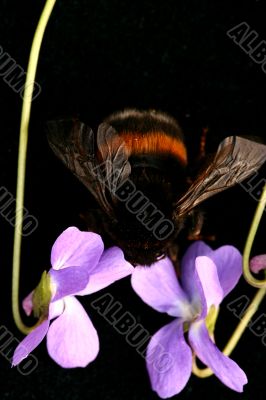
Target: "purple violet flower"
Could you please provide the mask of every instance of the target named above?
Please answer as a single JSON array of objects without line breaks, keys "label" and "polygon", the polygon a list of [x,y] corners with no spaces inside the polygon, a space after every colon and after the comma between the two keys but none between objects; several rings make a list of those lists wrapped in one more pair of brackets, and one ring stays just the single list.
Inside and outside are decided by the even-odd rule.
[{"label": "purple violet flower", "polygon": [[13,358],[13,366],[17,365],[37,347],[47,335],[47,347],[50,357],[61,366],[67,368],[84,367],[95,359],[99,350],[99,341],[97,333],[89,317],[80,303],[73,295],[84,295],[96,292],[116,281],[132,273],[134,267],[124,259],[123,251],[117,247],[113,247],[104,251],[104,246],[101,238],[98,234],[90,232],[82,232],[73,226],[63,232],[57,239],[52,248],[51,257],[51,268],[48,273],[44,273],[41,282],[37,288],[43,289],[36,305],[36,290],[29,294],[23,302],[23,308],[28,316],[37,309],[37,315],[42,318],[42,322],[25,337],[16,349]]},{"label": "purple violet flower", "polygon": [[[146,356],[146,363],[152,387],[161,398],[167,398],[179,393],[185,386],[188,381],[192,371],[192,353],[195,353],[198,358],[211,369],[218,378],[226,385],[237,392],[243,392],[243,385],[247,383],[246,375],[235,362],[223,354],[216,346],[210,336],[206,323],[206,318],[209,312],[218,307],[222,300],[236,285],[242,273],[242,258],[238,250],[231,246],[224,246],[214,251],[203,242],[197,241],[189,247],[181,262],[181,280],[178,280],[172,263],[169,258],[165,258],[148,267],[139,266],[135,268],[131,278],[133,288],[142,300],[159,312],[165,312],[176,319],[165,326],[155,333],[148,344]],[[161,348],[170,356],[171,363],[168,369],[164,368],[161,372],[154,363],[148,362],[150,358],[160,358]],[[188,332],[188,344],[184,336],[184,330]]]}]

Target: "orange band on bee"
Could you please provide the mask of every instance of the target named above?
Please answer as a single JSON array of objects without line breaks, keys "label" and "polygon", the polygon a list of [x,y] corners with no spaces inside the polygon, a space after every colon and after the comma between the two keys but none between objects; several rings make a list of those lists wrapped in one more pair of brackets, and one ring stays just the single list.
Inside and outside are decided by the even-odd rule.
[{"label": "orange band on bee", "polygon": [[183,165],[187,165],[187,153],[186,148],[184,144],[180,139],[169,136],[163,132],[151,132],[143,134],[134,132],[134,133],[124,132],[119,134],[123,139],[128,149],[131,154],[149,153],[162,153],[169,154],[177,158]]}]

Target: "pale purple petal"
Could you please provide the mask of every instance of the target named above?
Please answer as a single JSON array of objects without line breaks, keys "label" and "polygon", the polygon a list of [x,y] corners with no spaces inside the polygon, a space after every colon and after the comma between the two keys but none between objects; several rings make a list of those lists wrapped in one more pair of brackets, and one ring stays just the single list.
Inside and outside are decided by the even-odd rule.
[{"label": "pale purple petal", "polygon": [[239,280],[241,276],[242,272],[242,257],[239,251],[233,246],[225,245],[210,253],[208,257],[212,259],[215,264],[216,265],[220,283],[224,293],[224,297],[235,287]]},{"label": "pale purple petal", "polygon": [[192,354],[191,349],[184,338],[182,321],[175,320],[170,323],[159,330],[151,339],[147,348],[146,363],[150,378],[153,390],[162,398],[167,398],[179,393],[185,386],[188,381],[191,374],[192,366]]},{"label": "pale purple petal", "polygon": [[190,312],[190,305],[187,297],[180,285],[178,281],[174,267],[170,259],[167,257],[151,265],[150,267],[140,266],[135,267],[131,279],[132,286],[136,293],[140,296],[143,301],[158,311],[167,313],[172,316],[181,317],[186,318],[188,313]]},{"label": "pale purple petal", "polygon": [[92,323],[84,309],[77,299],[74,297],[70,296],[65,299],[65,308],[63,314],[52,322],[47,335],[47,346],[48,352],[51,358],[62,367],[66,368],[85,367],[96,358],[99,350],[99,342],[97,333]]},{"label": "pale purple petal", "polygon": [[24,310],[27,316],[31,315],[33,308],[33,304],[32,302],[33,290],[29,295],[25,297],[22,303],[23,310]]},{"label": "pale purple petal", "polygon": [[216,265],[214,263],[209,257],[205,256],[200,256],[196,258],[196,268],[204,294],[208,309],[213,305],[218,306],[223,299],[223,291],[219,281]]},{"label": "pale purple petal", "polygon": [[57,317],[62,314],[65,308],[65,301],[62,299],[55,301],[50,303],[49,308],[49,320],[51,320]]},{"label": "pale purple petal", "polygon": [[261,270],[266,269],[266,254],[262,254],[254,257],[250,260],[250,268],[252,272],[257,273]]},{"label": "pale purple petal", "polygon": [[13,356],[12,365],[15,366],[17,365],[31,353],[41,342],[44,338],[48,330],[49,326],[49,320],[45,320],[31,332],[26,336],[18,346],[15,351]]},{"label": "pale purple petal", "polygon": [[213,252],[211,248],[202,241],[197,241],[190,245],[183,257],[181,261],[181,284],[185,291],[192,300],[195,295],[199,289],[199,283],[198,279],[195,279],[195,261],[198,256],[206,256]]},{"label": "pale purple petal", "polygon": [[51,264],[54,270],[75,266],[78,267],[85,267],[90,273],[95,268],[102,254],[104,247],[101,237],[97,234],[92,232],[87,232],[81,231],[75,227],[70,227],[63,232],[57,239],[52,247],[51,258]]},{"label": "pale purple petal", "polygon": [[134,271],[134,267],[130,263],[125,260],[123,252],[119,247],[113,247],[108,249],[103,253],[101,258],[96,268],[90,276],[90,278],[86,288],[77,294],[80,295],[85,295],[96,292],[108,286],[116,281],[121,279],[129,275]]},{"label": "pale purple petal", "polygon": [[243,392],[243,387],[247,382],[247,378],[245,374],[241,368],[232,360],[226,356],[218,349],[209,336],[207,329],[203,320],[192,324],[189,330],[189,341],[198,358],[211,369],[214,373],[225,385],[234,390],[238,392]]},{"label": "pale purple petal", "polygon": [[53,302],[69,295],[73,295],[85,288],[89,280],[89,274],[87,269],[78,267],[69,267],[64,269],[56,270],[50,269],[49,274],[51,276],[52,284],[55,288],[55,294],[52,300]]},{"label": "pale purple petal", "polygon": [[181,284],[190,302],[193,306],[195,311],[194,311],[198,316],[198,318],[204,318],[207,314],[207,305],[203,289],[196,269],[196,259],[197,257],[206,255],[211,253],[212,249],[203,242],[201,241],[197,241],[190,245],[186,252],[181,261]]}]

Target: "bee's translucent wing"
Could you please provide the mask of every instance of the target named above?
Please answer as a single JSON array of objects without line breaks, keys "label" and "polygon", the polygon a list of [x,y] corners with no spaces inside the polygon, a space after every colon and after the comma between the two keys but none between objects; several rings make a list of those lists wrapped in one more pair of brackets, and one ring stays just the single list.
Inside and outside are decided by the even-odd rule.
[{"label": "bee's translucent wing", "polygon": [[106,167],[102,169],[102,176],[104,176],[106,186],[113,197],[115,197],[115,192],[118,187],[127,179],[131,172],[131,166],[128,160],[130,154],[123,140],[116,132],[113,127],[103,122],[98,128],[97,137],[97,147],[100,154],[100,158]]},{"label": "bee's translucent wing", "polygon": [[112,206],[106,195],[108,190],[112,196],[118,186],[126,180],[130,173],[131,169],[128,160],[128,154],[122,140],[113,128],[106,124],[101,124],[98,130],[96,144],[94,134],[91,128],[78,120],[57,120],[48,122],[48,140],[51,147],[54,152],[80,181],[87,187],[96,199],[102,208],[109,216],[113,216]]},{"label": "bee's translucent wing", "polygon": [[186,214],[197,205],[215,194],[224,190],[242,181],[254,173],[262,166],[266,159],[266,145],[259,143],[237,136],[231,136],[226,138],[221,142],[214,158],[206,168],[199,175],[191,185],[187,192],[183,195],[177,203],[174,213],[174,217],[178,218],[178,216]]}]

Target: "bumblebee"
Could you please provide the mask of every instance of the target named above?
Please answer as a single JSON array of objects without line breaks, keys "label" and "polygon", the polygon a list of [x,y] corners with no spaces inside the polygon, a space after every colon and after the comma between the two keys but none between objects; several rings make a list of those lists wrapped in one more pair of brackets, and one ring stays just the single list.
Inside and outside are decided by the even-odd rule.
[{"label": "bumblebee", "polygon": [[96,134],[86,125],[77,119],[51,121],[48,125],[48,141],[53,151],[82,183],[86,186],[95,198],[99,206],[99,211],[87,215],[88,229],[105,235],[116,245],[123,249],[126,259],[134,265],[150,265],[167,254],[173,254],[181,231],[189,224],[193,225],[195,234],[200,233],[203,217],[197,206],[203,201],[215,194],[239,183],[257,170],[266,161],[266,145],[236,136],[227,137],[221,142],[216,152],[191,183],[188,174],[187,151],[182,131],[177,121],[168,114],[154,110],[140,111],[133,108],[111,114],[100,124]]}]

